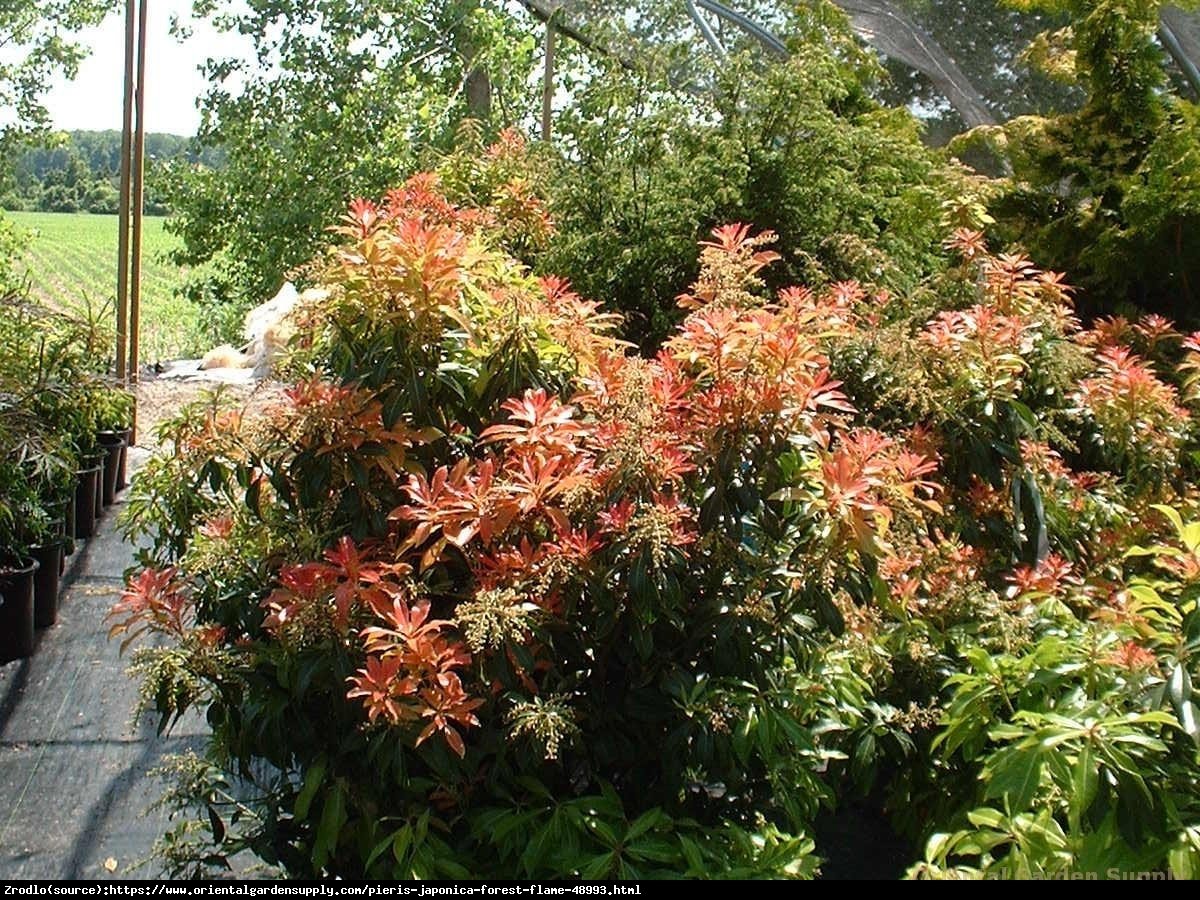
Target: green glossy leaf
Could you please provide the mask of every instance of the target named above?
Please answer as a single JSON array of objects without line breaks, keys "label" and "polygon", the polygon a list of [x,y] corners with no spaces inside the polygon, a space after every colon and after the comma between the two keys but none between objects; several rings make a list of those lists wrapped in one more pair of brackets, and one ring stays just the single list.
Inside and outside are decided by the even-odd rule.
[{"label": "green glossy leaf", "polygon": [[1090,742],[1085,741],[1076,760],[1071,783],[1072,792],[1069,798],[1071,829],[1072,833],[1078,833],[1084,815],[1090,807],[1098,789],[1099,771]]},{"label": "green glossy leaf", "polygon": [[1035,748],[1026,749],[1018,747],[1003,750],[994,755],[985,768],[986,787],[985,799],[1004,798],[1013,812],[1028,809],[1039,787],[1043,763],[1039,751]]},{"label": "green glossy leaf", "polygon": [[327,792],[320,820],[314,840],[312,857],[314,869],[319,872],[323,870],[338,846],[341,829],[346,820],[345,797],[341,785],[335,785]]},{"label": "green glossy leaf", "polygon": [[413,841],[413,831],[411,826],[406,824],[395,832],[390,842],[392,855],[398,865],[403,865],[407,857]]},{"label": "green glossy leaf", "polygon": [[302,822],[307,818],[313,799],[323,783],[327,764],[324,757],[318,757],[307,770],[301,790],[297,796],[293,814],[297,822]]}]

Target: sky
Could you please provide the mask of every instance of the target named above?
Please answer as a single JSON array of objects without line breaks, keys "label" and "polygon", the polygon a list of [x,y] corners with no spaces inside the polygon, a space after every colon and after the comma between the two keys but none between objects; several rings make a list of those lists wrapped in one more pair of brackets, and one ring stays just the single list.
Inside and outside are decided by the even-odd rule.
[{"label": "sky", "polygon": [[[147,43],[146,125],[148,131],[193,136],[200,122],[195,100],[205,90],[206,82],[197,70],[198,65],[211,56],[226,56],[229,38],[218,34],[208,27],[197,26],[189,39],[181,43],[169,34],[172,15],[178,13],[185,22],[192,0],[151,0],[148,8]],[[60,78],[44,100],[55,128],[62,130],[91,130],[120,129],[122,122],[122,95],[124,68],[124,13],[122,9],[112,14],[99,26],[80,33],[76,39],[91,50],[91,55],[81,63],[77,78],[72,83]]]}]

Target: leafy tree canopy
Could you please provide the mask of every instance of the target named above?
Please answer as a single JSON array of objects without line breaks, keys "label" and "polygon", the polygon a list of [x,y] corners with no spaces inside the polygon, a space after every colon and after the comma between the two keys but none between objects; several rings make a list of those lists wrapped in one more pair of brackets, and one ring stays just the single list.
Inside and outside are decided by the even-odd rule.
[{"label": "leafy tree canopy", "polygon": [[[93,213],[114,214],[118,211],[121,133],[114,130],[50,133],[16,157],[12,167],[11,185],[0,197],[0,204],[4,209],[58,212],[84,211]],[[218,167],[223,163],[220,151],[200,148],[193,138],[149,132],[145,137],[146,161],[151,170],[175,161]],[[166,214],[168,209],[158,191],[157,179],[152,177],[146,200],[146,211],[154,216]]]},{"label": "leafy tree canopy", "polygon": [[[569,275],[595,296],[615,296],[647,342],[665,333],[674,296],[695,273],[694,243],[716,224],[736,216],[772,225],[804,251],[788,273],[825,274],[817,243],[835,233],[820,253],[835,272],[895,282],[865,244],[879,237],[887,252],[902,250],[906,283],[920,275],[932,230],[912,238],[909,226],[935,223],[937,198],[923,187],[932,168],[909,117],[884,115],[865,90],[883,71],[855,39],[837,5],[824,1],[791,8],[760,2],[748,10],[788,40],[793,59],[781,67],[738,29],[721,31],[722,55],[708,51],[682,3],[663,2],[634,7],[621,3],[571,4],[571,22],[587,24],[583,42],[561,40],[556,59],[554,146],[562,163],[541,170],[564,232],[563,253],[541,263]],[[248,11],[213,0],[195,5],[195,12],[254,41],[253,59],[209,61],[207,70],[214,87],[202,101],[201,142],[227,151],[221,172],[190,165],[170,166],[164,183],[185,247],[178,261],[204,269],[195,291],[253,302],[270,295],[290,272],[308,261],[349,197],[376,194],[454,144],[460,121],[470,115],[488,136],[506,125],[532,126],[539,99],[530,82],[542,62],[539,29],[518,7],[470,0],[447,6],[412,2],[263,3]],[[820,207],[820,226],[813,217],[813,197],[832,187]],[[812,138],[814,128],[838,146]]]},{"label": "leafy tree canopy", "polygon": [[469,114],[511,121],[521,118],[528,98],[525,88],[536,46],[532,35],[500,4],[463,0],[446,3],[421,0],[333,0],[319,4],[289,0],[270,0],[248,6],[227,0],[197,0],[193,15],[208,18],[221,30],[249,37],[254,49],[250,59],[210,59],[204,67],[212,88],[200,101],[202,116],[199,138],[205,146],[225,148],[227,159],[220,171],[182,164],[169,168],[164,180],[179,215],[172,225],[187,245],[177,261],[187,265],[216,262],[223,289],[251,299],[270,295],[290,268],[306,262],[349,195],[378,193],[400,178],[428,148],[450,144],[459,121]]},{"label": "leafy tree canopy", "polygon": [[61,72],[73,78],[81,60],[87,55],[87,49],[71,39],[73,33],[84,27],[99,23],[117,4],[117,0],[20,0],[0,4],[0,89],[0,105],[11,111],[0,125],[0,154],[10,154],[16,142],[47,128],[50,123],[42,99],[52,79]]},{"label": "leafy tree canopy", "polygon": [[[98,23],[117,4],[116,0],[6,0],[0,3],[0,109],[7,111],[0,119],[0,186],[8,179],[13,156],[21,144],[49,127],[49,116],[42,99],[52,79],[61,72],[72,78],[88,50],[70,38],[81,28]],[[22,246],[22,238],[9,222],[0,216],[0,289],[10,285],[14,277],[12,260]]]}]

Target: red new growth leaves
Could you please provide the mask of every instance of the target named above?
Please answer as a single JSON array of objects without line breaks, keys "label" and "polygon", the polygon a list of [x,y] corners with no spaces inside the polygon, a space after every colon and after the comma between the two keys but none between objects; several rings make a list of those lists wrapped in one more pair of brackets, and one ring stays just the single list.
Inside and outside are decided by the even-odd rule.
[{"label": "red new growth leaves", "polygon": [[304,642],[320,636],[320,627],[327,624],[335,635],[346,635],[354,610],[387,601],[399,588],[399,579],[407,575],[411,569],[405,564],[391,564],[370,559],[351,538],[343,536],[336,546],[325,552],[323,561],[284,566],[279,573],[280,586],[262,604],[269,612],[262,626],[277,637],[286,637]]},{"label": "red new growth leaves", "polygon": [[474,712],[484,702],[466,694],[456,670],[468,666],[471,658],[463,646],[444,636],[451,623],[429,619],[431,604],[423,600],[411,606],[400,591],[384,599],[378,596],[371,605],[374,613],[385,624],[366,627],[360,632],[368,655],[365,667],[349,679],[351,687],[347,698],[362,700],[370,721],[381,719],[397,724],[426,719],[427,723],[416,739],[417,746],[438,732],[459,756],[465,755],[465,744],[456,726],[467,727],[480,724]]},{"label": "red new growth leaves", "polygon": [[1171,464],[1186,434],[1189,412],[1178,403],[1178,391],[1156,375],[1150,364],[1124,346],[1104,346],[1096,352],[1096,374],[1081,381],[1073,398],[1083,416],[1093,421],[1102,435],[1113,462],[1137,469],[1159,470]]},{"label": "red new growth leaves", "polygon": [[1169,415],[1187,417],[1187,411],[1175,407],[1176,393],[1174,388],[1160,380],[1143,360],[1127,348],[1119,347],[1103,347],[1097,354],[1098,375],[1082,382],[1079,391],[1080,398],[1090,405],[1110,405],[1120,407],[1132,416],[1158,409]]},{"label": "red new growth leaves", "polygon": [[1014,570],[1007,579],[1012,586],[1011,592],[1014,596],[1023,597],[1034,594],[1043,594],[1049,596],[1055,596],[1063,585],[1071,580],[1072,564],[1060,555],[1052,553],[1035,566],[1023,565]]},{"label": "red new growth leaves", "polygon": [[1154,652],[1143,647],[1133,640],[1124,643],[1103,658],[1101,662],[1107,665],[1126,669],[1132,672],[1152,670],[1157,668],[1158,660]]},{"label": "red new growth leaves", "polygon": [[770,231],[751,237],[749,224],[733,223],[713,229],[714,240],[701,243],[701,275],[689,293],[681,294],[677,300],[683,308],[696,309],[711,303],[747,307],[759,304],[754,291],[763,285],[758,273],[766,266],[780,258],[774,251],[758,249],[774,242],[777,237]]},{"label": "red new growth leaves", "polygon": [[369,721],[373,723],[382,717],[385,721],[395,724],[412,718],[415,713],[407,700],[415,694],[416,686],[414,681],[407,677],[403,662],[398,656],[387,657],[367,656],[365,667],[348,680],[353,687],[347,694],[347,699],[362,699]]},{"label": "red new growth leaves", "polygon": [[381,220],[378,209],[372,201],[364,198],[356,198],[350,203],[348,212],[344,219],[347,228],[351,230],[357,237],[366,238],[374,229],[376,224]]},{"label": "red new growth leaves", "polygon": [[511,420],[484,430],[479,443],[501,445],[501,457],[487,458],[472,466],[466,459],[450,470],[441,466],[430,479],[422,475],[411,476],[407,489],[411,503],[392,512],[392,520],[415,523],[400,549],[426,547],[420,566],[426,568],[438,560],[448,544],[462,549],[478,536],[486,547],[518,520],[545,519],[555,530],[570,531],[570,521],[562,506],[567,494],[592,482],[594,456],[582,446],[591,431],[575,420],[573,409],[548,396],[544,390],[528,391],[523,398],[510,400],[503,405]]},{"label": "red new growth leaves", "polygon": [[195,610],[189,593],[176,568],[172,567],[160,570],[146,568],[130,581],[117,603],[111,609],[105,618],[118,620],[109,629],[109,639],[122,634],[127,635],[120,646],[122,654],[133,641],[146,632],[157,632],[179,639],[184,637],[194,620]]},{"label": "red new growth leaves", "polygon": [[574,408],[560,404],[557,398],[548,396],[544,389],[526,391],[523,398],[514,398],[504,403],[501,408],[509,414],[511,423],[494,425],[484,430],[480,436],[481,443],[506,442],[513,452],[534,455],[562,455],[574,457],[581,452],[577,442],[587,435],[588,429],[574,419]]},{"label": "red new growth leaves", "polygon": [[441,733],[448,745],[461,757],[465,756],[465,746],[461,735],[452,725],[477,726],[479,722],[473,711],[485,702],[477,698],[471,698],[465,693],[458,675],[453,673],[438,674],[435,685],[420,690],[421,708],[419,715],[430,720],[417,739],[417,746],[435,733]]},{"label": "red new growth leaves", "polygon": [[344,469],[354,465],[381,470],[391,480],[398,478],[405,467],[409,448],[426,440],[431,434],[408,429],[401,422],[389,427],[384,424],[381,404],[371,392],[355,386],[336,385],[314,376],[284,391],[287,402],[274,410],[275,425],[284,438],[295,446]]},{"label": "red new growth leaves", "polygon": [[894,440],[870,429],[858,429],[845,434],[835,449],[825,453],[821,468],[821,484],[825,511],[844,532],[865,548],[873,542],[878,534],[885,532],[895,513],[904,508],[921,508],[937,513],[941,509],[935,499],[941,487],[924,477],[936,471],[936,462],[909,450]]}]

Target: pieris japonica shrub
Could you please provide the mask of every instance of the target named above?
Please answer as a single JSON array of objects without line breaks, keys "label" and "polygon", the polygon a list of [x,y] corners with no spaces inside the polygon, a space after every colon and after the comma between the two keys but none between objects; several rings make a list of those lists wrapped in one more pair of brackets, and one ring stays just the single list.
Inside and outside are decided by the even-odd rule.
[{"label": "pieris japonica shrub", "polygon": [[[325,296],[297,313],[293,368],[310,370],[260,415],[245,415],[215,398],[164,430],[170,451],[149,465],[128,515],[132,529],[155,530],[159,539],[113,615],[115,633],[165,632],[177,646],[136,651],[147,700],[165,720],[199,704],[214,729],[208,765],[252,785],[256,803],[225,807],[214,792],[207,801],[225,850],[247,846],[293,874],[631,876],[671,873],[800,876],[816,868],[807,826],[826,792],[817,772],[838,753],[830,724],[857,705],[864,686],[836,650],[812,643],[822,603],[837,616],[820,581],[836,579],[849,554],[870,553],[887,520],[932,510],[931,463],[893,439],[850,428],[852,413],[808,327],[815,313],[802,303],[767,303],[758,273],[775,255],[743,225],[720,229],[702,249],[703,275],[685,299],[692,312],[654,359],[635,358],[610,334],[614,319],[555,279],[535,280],[496,248],[491,217],[452,205],[423,177],[378,204],[356,201],[327,264]],[[821,558],[780,565],[809,537],[823,545]]]},{"label": "pieris japonica shrub", "polygon": [[[354,877],[807,877],[819,869],[814,823],[847,796],[873,803],[911,843],[915,874],[970,874],[1019,863],[1037,871],[1095,863],[1095,846],[1181,872],[1196,864],[1188,773],[1195,763],[1190,646],[1195,617],[1189,532],[1170,505],[1187,506],[1195,341],[1179,336],[1152,359],[1081,329],[1070,312],[1070,287],[1017,255],[993,255],[976,232],[958,231],[947,245],[957,262],[911,297],[894,296],[849,282],[768,293],[762,272],[777,261],[773,235],[725,225],[700,246],[698,279],[679,296],[683,320],[654,356],[636,356],[616,336],[616,319],[556,278],[535,279],[503,249],[517,228],[553,241],[550,222],[532,196],[505,215],[449,202],[433,176],[418,176],[379,202],[355,201],[322,267],[323,288],[291,318],[290,386],[252,410],[212,396],[163,427],[166,450],[141,473],[126,517],[130,531],[155,538],[112,616],[114,636],[158,632],[168,640],[133,652],[146,703],[166,726],[189,709],[202,709],[213,731],[205,756],[179,760],[171,801],[203,810],[163,840],[169,866],[188,872],[247,848],[288,874]],[[1150,828],[1123,830],[1126,790],[1150,797]],[[1063,795],[1074,779],[1085,785],[1086,808]],[[1062,758],[1040,736],[1046,727],[1061,731]],[[1033,824],[1060,837],[1025,841]]]},{"label": "pieris japonica shrub", "polygon": [[926,845],[925,861],[909,870],[918,877],[1036,877],[1075,872],[1155,872],[1193,878],[1200,863],[1196,838],[1198,718],[1192,691],[1199,622],[1194,554],[1199,532],[1174,506],[1195,520],[1193,427],[1196,343],[1159,316],[1138,321],[1102,320],[1084,331],[1070,312],[1070,289],[1060,277],[1038,271],[1023,255],[992,255],[977,232],[957,231],[947,245],[961,260],[930,288],[948,307],[931,313],[927,298],[872,298],[844,287],[826,300],[873,325],[876,333],[842,327],[824,338],[850,401],[883,423],[913,423],[909,443],[940,463],[935,477],[944,514],[933,534],[891,531],[892,548],[878,563],[875,600],[848,610],[846,637],[872,687],[871,728],[852,730],[849,773],[855,788],[881,784],[896,826]]}]

